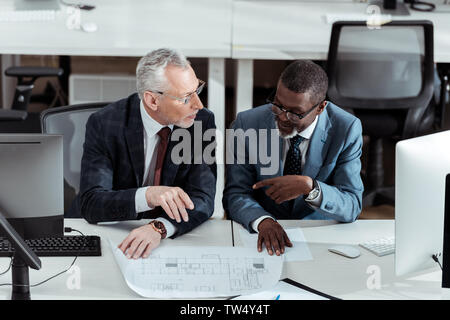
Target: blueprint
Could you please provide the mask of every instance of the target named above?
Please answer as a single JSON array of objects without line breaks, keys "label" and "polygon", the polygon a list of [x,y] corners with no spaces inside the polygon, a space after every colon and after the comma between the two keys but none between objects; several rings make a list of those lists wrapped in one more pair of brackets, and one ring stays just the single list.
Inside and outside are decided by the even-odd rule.
[{"label": "blueprint", "polygon": [[126,258],[116,245],[110,241],[112,251],[128,286],[137,293],[144,297],[151,298],[200,298],[223,297],[254,293],[268,289],[276,285],[281,275],[283,258],[260,253],[253,249],[233,247],[207,247],[201,246],[157,247],[148,258],[135,260]]}]

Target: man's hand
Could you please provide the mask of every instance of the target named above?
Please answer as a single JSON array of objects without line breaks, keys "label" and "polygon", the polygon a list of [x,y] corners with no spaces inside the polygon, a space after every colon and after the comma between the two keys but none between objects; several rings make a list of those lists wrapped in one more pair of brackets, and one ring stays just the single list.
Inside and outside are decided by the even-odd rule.
[{"label": "man's hand", "polygon": [[270,186],[265,192],[267,196],[268,196],[278,204],[279,204],[285,201],[295,199],[301,195],[308,194],[313,188],[313,179],[308,176],[296,175],[287,175],[268,179],[260,181],[253,185],[253,189],[258,189],[265,186]]},{"label": "man's hand", "polygon": [[285,246],[291,247],[293,246],[291,242],[283,228],[279,223],[270,218],[266,218],[259,223],[258,228],[258,235],[257,248],[260,253],[262,250],[262,243],[264,242],[266,248],[269,255],[273,255],[273,251],[278,256],[285,252]]},{"label": "man's hand", "polygon": [[146,199],[149,206],[154,207],[161,206],[170,218],[176,220],[178,223],[181,222],[181,217],[186,223],[188,220],[188,215],[185,208],[191,209],[190,210],[194,209],[194,204],[186,193],[182,189],[178,187],[157,186],[147,187],[146,194]]},{"label": "man's hand", "polygon": [[140,257],[147,258],[150,254],[152,250],[159,246],[161,239],[161,234],[154,230],[150,224],[147,224],[131,231],[130,233],[122,242],[118,247],[128,258],[138,259]]}]

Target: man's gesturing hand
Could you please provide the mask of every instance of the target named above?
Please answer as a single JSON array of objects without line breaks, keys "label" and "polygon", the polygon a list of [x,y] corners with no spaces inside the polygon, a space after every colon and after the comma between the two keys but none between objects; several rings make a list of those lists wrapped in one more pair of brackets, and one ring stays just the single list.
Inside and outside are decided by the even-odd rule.
[{"label": "man's gesturing hand", "polygon": [[285,252],[285,246],[291,247],[293,246],[285,231],[279,223],[275,221],[270,218],[266,218],[259,223],[258,228],[259,235],[258,236],[257,248],[260,253],[262,250],[262,243],[264,242],[269,255],[273,255],[273,251],[278,256]]},{"label": "man's gesturing hand", "polygon": [[154,207],[161,206],[170,218],[176,220],[177,222],[181,222],[181,217],[186,223],[188,220],[188,215],[185,208],[192,210],[194,208],[194,204],[186,193],[182,189],[178,187],[157,186],[147,187],[146,196],[147,202],[149,206]]},{"label": "man's gesturing hand", "polygon": [[279,204],[285,201],[295,199],[301,195],[308,194],[313,188],[313,179],[307,176],[295,175],[287,175],[263,180],[258,182],[253,185],[253,189],[257,189],[266,186],[270,186],[264,193],[278,204]]},{"label": "man's gesturing hand", "polygon": [[118,247],[128,258],[138,259],[140,257],[147,258],[150,254],[152,250],[159,246],[161,239],[161,234],[154,230],[150,224],[148,224],[132,230],[130,233],[122,242]]}]

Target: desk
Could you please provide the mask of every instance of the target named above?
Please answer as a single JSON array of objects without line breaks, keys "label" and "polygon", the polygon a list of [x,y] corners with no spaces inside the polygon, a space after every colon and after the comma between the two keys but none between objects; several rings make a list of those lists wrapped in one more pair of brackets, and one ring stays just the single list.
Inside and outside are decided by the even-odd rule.
[{"label": "desk", "polygon": [[[126,237],[133,228],[143,225],[145,221],[129,221],[108,225],[90,225],[83,219],[65,219],[65,226],[79,230],[86,235],[99,235],[101,239],[102,257],[79,257],[74,265],[80,268],[81,286],[80,290],[68,288],[67,284],[72,274],[63,274],[39,286],[30,289],[32,299],[58,300],[63,299],[139,299],[143,298],[128,287],[114,258],[107,238],[119,243]],[[194,245],[232,246],[231,231],[231,221],[210,219],[189,233],[174,239],[168,239],[161,242],[161,247],[168,246],[190,246]],[[30,269],[30,284],[37,283],[68,268],[73,261],[73,257],[42,257],[42,269],[38,271]],[[7,300],[11,298],[11,286],[0,287],[0,299]],[[0,272],[4,271],[9,264],[10,258],[0,258]],[[11,283],[11,270],[7,274],[0,276],[0,283]]]},{"label": "desk", "polygon": [[[441,281],[441,272],[439,267],[401,277],[395,277],[394,254],[380,257],[360,247],[361,255],[355,259],[350,259],[327,251],[329,247],[336,244],[357,245],[361,242],[394,235],[395,224],[394,220],[359,220],[349,224],[344,224],[327,221],[289,220],[281,220],[280,223],[284,228],[301,227],[312,254],[314,260],[302,262],[286,262],[283,269],[283,276],[330,295],[343,299],[435,299],[450,298],[447,293],[442,296]],[[381,285],[380,289],[370,289],[367,284],[373,274],[374,270],[379,271]],[[239,231],[244,227],[233,222],[234,238],[235,247],[241,245]]]},{"label": "desk", "polygon": [[[204,57],[208,58],[208,102],[208,108],[214,112],[217,129],[224,133],[225,127],[225,58],[231,58],[231,0],[197,0],[193,1],[175,0],[135,0],[131,1],[115,0],[96,0],[89,3],[97,7],[91,11],[81,11],[81,22],[95,22],[99,29],[95,32],[89,33],[79,30],[70,30],[65,26],[69,16],[64,5],[54,21],[22,22],[0,22],[0,55],[51,55],[114,56],[141,57],[152,50],[163,47],[177,48],[188,57]],[[214,207],[222,209],[221,196],[224,187],[224,165],[217,165],[217,194]],[[15,79],[8,78],[3,84],[3,105],[9,107],[14,91]],[[2,76],[6,67],[18,64],[17,58],[10,56],[3,56],[2,61]],[[0,11],[3,6],[12,6],[13,0],[6,0],[0,3]],[[218,209],[214,216],[223,216],[223,210]]]},{"label": "desk", "polygon": [[[301,227],[303,231],[314,259],[310,261],[284,263],[282,278],[286,277],[325,293],[344,299],[441,299],[441,272],[438,267],[403,277],[396,277],[394,271],[394,255],[379,257],[360,247],[361,256],[355,259],[345,258],[328,251],[328,247],[335,244],[347,244],[356,245],[361,242],[394,235],[394,220],[359,220],[350,224],[338,224],[332,221],[302,221],[290,220],[279,222],[285,227]],[[66,219],[65,225],[79,230],[88,235],[99,235],[102,240],[102,257],[79,257],[75,265],[79,267],[81,279],[81,290],[71,290],[66,286],[71,274],[64,274],[46,283],[31,289],[32,299],[142,299],[135,292],[128,288],[117,265],[107,242],[108,238],[118,242],[124,239],[132,229],[143,224],[143,221],[131,221],[108,225],[91,225],[80,219]],[[232,246],[231,223],[233,226],[235,247],[241,244],[239,230],[244,228],[240,225],[226,220],[211,219],[190,232],[176,239],[163,240],[161,246],[205,245],[218,246]],[[34,284],[66,269],[72,261],[72,257],[43,257],[42,262],[42,269],[38,271],[30,270],[30,282]],[[380,276],[381,289],[368,289],[367,284],[372,272],[370,268],[378,268]],[[11,287],[0,287],[0,299],[10,299]],[[9,263],[9,258],[0,258],[0,272],[6,269]],[[11,283],[11,271],[0,277],[0,283]]]},{"label": "desk", "polygon": [[[325,14],[330,13],[337,14],[365,14],[367,5],[363,3],[341,2],[331,2],[271,1],[233,1],[233,10],[232,58],[237,60],[237,79],[236,108],[238,113],[252,107],[253,69],[253,59],[267,59],[288,60],[301,59],[326,60],[327,58],[332,25],[326,23]],[[395,16],[395,19],[410,20],[428,19],[434,23],[434,54],[435,62],[450,62],[450,5],[437,5],[437,12],[420,12],[410,10],[411,16]]]}]

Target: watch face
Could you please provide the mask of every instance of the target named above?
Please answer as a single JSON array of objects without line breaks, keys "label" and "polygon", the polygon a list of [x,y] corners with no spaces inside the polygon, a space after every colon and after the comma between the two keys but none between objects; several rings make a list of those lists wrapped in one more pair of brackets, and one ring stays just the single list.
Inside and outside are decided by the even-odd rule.
[{"label": "watch face", "polygon": [[309,193],[308,198],[309,199],[313,199],[317,197],[319,193],[319,190],[315,188],[316,189],[314,189]]}]

